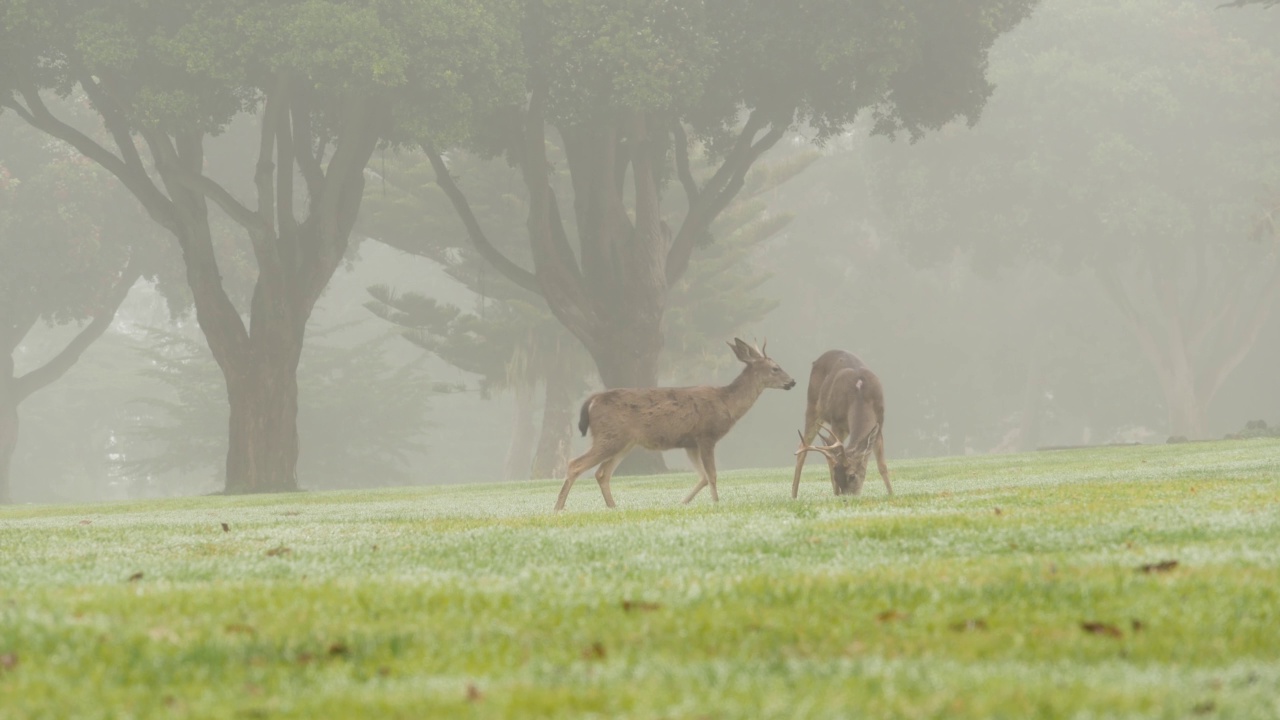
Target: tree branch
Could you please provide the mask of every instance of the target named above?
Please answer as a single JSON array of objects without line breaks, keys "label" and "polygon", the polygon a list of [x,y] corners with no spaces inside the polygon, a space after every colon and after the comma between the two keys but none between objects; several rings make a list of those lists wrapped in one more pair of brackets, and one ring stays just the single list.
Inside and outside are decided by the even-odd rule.
[{"label": "tree branch", "polygon": [[536,79],[524,120],[521,171],[530,196],[530,205],[527,223],[539,293],[547,302],[554,315],[589,348],[595,346],[595,312],[577,275],[574,261],[559,254],[554,240],[552,204],[554,200],[548,176],[549,163],[546,152],[546,125],[543,110],[549,91],[546,80]]},{"label": "tree branch", "polygon": [[121,276],[106,299],[103,306],[94,316],[91,322],[79,332],[61,352],[42,366],[14,380],[14,396],[19,403],[36,391],[46,387],[60,378],[76,363],[85,350],[103,334],[112,322],[117,311],[141,273],[137,260],[132,258]]},{"label": "tree branch", "polygon": [[[261,216],[238,201],[228,191],[215,181],[205,175],[190,172],[176,163],[164,169],[176,182],[186,189],[210,199],[234,221],[255,237],[271,231],[270,227],[264,226]],[[173,162],[175,158],[170,158],[167,162]]]},{"label": "tree branch", "polygon": [[[762,110],[753,111],[732,150],[717,171],[702,189],[696,201],[691,205],[669,250],[666,265],[667,284],[673,285],[682,277],[688,266],[696,240],[709,230],[711,224],[743,187],[746,175],[758,158],[781,139],[785,131],[785,124],[765,121]],[[757,142],[754,137],[767,123],[771,129]]]},{"label": "tree branch", "polygon": [[516,265],[491,243],[480,226],[466,198],[451,175],[438,150],[432,145],[428,143],[422,146],[435,171],[437,184],[450,200],[464,225],[471,243],[485,260],[515,284],[535,294],[541,294],[541,289],[534,274]]},{"label": "tree branch", "polygon": [[1255,306],[1255,310],[1238,341],[1223,361],[1210,375],[1205,387],[1204,406],[1207,408],[1230,375],[1251,351],[1280,296],[1280,257],[1277,257],[1273,265],[1271,276]]},{"label": "tree branch", "polygon": [[[293,125],[292,132],[295,147],[294,154],[301,174],[307,187],[308,197],[313,199],[319,197],[324,179],[324,175],[320,159],[316,154],[316,141],[311,123],[311,110],[306,92],[296,92],[293,99],[290,117]],[[322,147],[317,150],[322,157],[324,151]]]},{"label": "tree branch", "polygon": [[171,202],[141,169],[134,170],[123,160],[107,150],[86,135],[56,118],[43,103],[34,87],[27,86],[18,90],[29,107],[25,107],[8,97],[0,100],[0,104],[11,109],[25,121],[46,133],[69,144],[86,157],[97,163],[120,180],[140,202],[155,221],[176,234],[181,231],[180,223]]},{"label": "tree branch", "polygon": [[675,118],[672,123],[672,131],[674,136],[675,160],[677,174],[685,192],[689,207],[692,208],[696,203],[699,197],[699,190],[690,170],[689,145],[688,137],[679,118]]}]

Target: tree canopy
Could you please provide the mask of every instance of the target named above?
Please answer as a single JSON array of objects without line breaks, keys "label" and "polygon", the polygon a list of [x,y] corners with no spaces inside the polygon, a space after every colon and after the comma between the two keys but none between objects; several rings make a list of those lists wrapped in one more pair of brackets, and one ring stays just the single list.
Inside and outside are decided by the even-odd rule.
[{"label": "tree canopy", "polygon": [[[527,5],[521,44],[528,102],[494,114],[471,135],[474,148],[505,155],[522,170],[529,197],[528,232],[531,269],[501,252],[472,213],[465,182],[455,181],[444,153],[428,145],[439,179],[484,258],[516,284],[544,297],[554,315],[588,348],[607,386],[655,384],[671,288],[684,277],[695,247],[706,243],[713,223],[741,190],[751,167],[792,128],[805,128],[820,143],[869,112],[876,132],[917,137],[959,116],[975,122],[992,89],[985,76],[987,51],[994,39],[1029,14],[1035,0],[1014,0],[833,4],[826,2],[661,2],[599,3],[580,0],[555,0]],[[549,175],[549,147],[562,146],[574,199],[565,206]],[[683,209],[670,213],[663,210],[663,192],[676,182],[683,193]],[[691,148],[701,148],[712,161],[702,174],[690,165]]]},{"label": "tree canopy", "polygon": [[[39,129],[66,142],[118,178],[180,246],[199,324],[226,381],[231,411],[227,480],[230,491],[286,490],[297,485],[297,371],[307,319],[345,252],[363,193],[365,167],[378,142],[453,142],[464,135],[472,117],[492,103],[518,100],[518,64],[510,61],[519,36],[514,2],[333,2],[309,0],[264,4],[240,0],[225,3],[175,2],[159,6],[140,0],[106,4],[76,0],[35,3],[11,0],[0,7],[0,105]],[[210,225],[210,205],[227,215],[251,241],[258,276],[246,323],[223,284]],[[261,128],[257,157],[217,177],[217,158],[206,158],[206,141],[243,112],[258,113]],[[51,111],[43,92],[65,96],[83,91],[111,136],[101,143]],[[247,193],[256,197],[255,205],[240,199]]]},{"label": "tree canopy", "polygon": [[957,247],[967,249],[988,269],[1035,260],[1048,261],[1067,271],[1092,270],[1124,319],[1163,386],[1173,434],[1202,436],[1204,410],[1252,345],[1280,294],[1280,266],[1274,241],[1254,242],[1259,218],[1274,208],[1280,180],[1280,136],[1273,132],[1280,110],[1274,87],[1280,75],[1280,58],[1246,18],[1194,2],[1050,0],[1035,19],[1010,36],[991,72],[1002,88],[979,127],[944,131],[906,152],[890,147],[880,156],[877,193],[895,234],[921,263],[950,257]]}]

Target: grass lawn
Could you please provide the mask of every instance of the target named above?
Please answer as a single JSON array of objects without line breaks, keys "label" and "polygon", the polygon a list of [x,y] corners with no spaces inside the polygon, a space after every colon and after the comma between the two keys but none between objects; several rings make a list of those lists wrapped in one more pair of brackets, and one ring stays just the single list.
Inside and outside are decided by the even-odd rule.
[{"label": "grass lawn", "polygon": [[607,511],[590,475],[577,482],[564,514],[550,513],[559,483],[547,482],[0,509],[0,717],[338,717],[933,718],[1280,717],[1280,441],[1246,441],[891,462],[897,496],[890,500],[873,474],[860,499],[834,499],[818,458],[793,502],[789,468],[723,473],[718,507],[704,493],[689,507],[679,505],[693,475],[614,479],[618,511]]}]

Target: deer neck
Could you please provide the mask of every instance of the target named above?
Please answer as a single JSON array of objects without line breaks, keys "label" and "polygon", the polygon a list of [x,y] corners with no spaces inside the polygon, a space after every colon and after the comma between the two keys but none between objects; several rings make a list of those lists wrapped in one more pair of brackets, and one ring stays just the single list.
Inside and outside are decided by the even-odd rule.
[{"label": "deer neck", "polygon": [[750,374],[749,369],[745,369],[730,384],[719,388],[722,400],[734,421],[740,419],[753,405],[763,391],[763,386]]}]

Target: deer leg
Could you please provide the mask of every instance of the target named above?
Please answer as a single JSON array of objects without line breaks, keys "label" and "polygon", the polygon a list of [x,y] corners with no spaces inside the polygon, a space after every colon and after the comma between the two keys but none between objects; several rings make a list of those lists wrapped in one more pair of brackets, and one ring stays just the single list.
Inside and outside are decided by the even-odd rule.
[{"label": "deer leg", "polygon": [[686,448],[686,453],[698,476],[699,480],[683,501],[684,504],[688,504],[708,483],[706,472],[697,448]]},{"label": "deer leg", "polygon": [[563,509],[568,495],[575,480],[584,471],[598,464],[609,455],[594,444],[587,452],[573,459],[568,466],[566,479],[560,491],[554,510],[559,511]]},{"label": "deer leg", "polygon": [[874,449],[879,472],[885,484],[889,496],[893,495],[890,479],[889,471],[884,458],[884,453],[883,434],[878,432],[874,445]]},{"label": "deer leg", "polygon": [[708,444],[699,448],[702,460],[702,464],[708,481],[713,502],[718,502],[717,481],[714,453],[714,444]]},{"label": "deer leg", "polygon": [[806,445],[811,445],[818,432],[819,425],[815,419],[810,419],[810,413],[806,413],[806,430],[802,437],[800,448],[797,457],[792,489],[792,498],[797,499],[800,481],[807,454],[803,449]]},{"label": "deer leg", "polygon": [[595,474],[597,481],[605,501],[608,508],[615,508],[616,506],[611,494],[610,487],[611,475],[626,454],[626,450],[601,463]]}]

